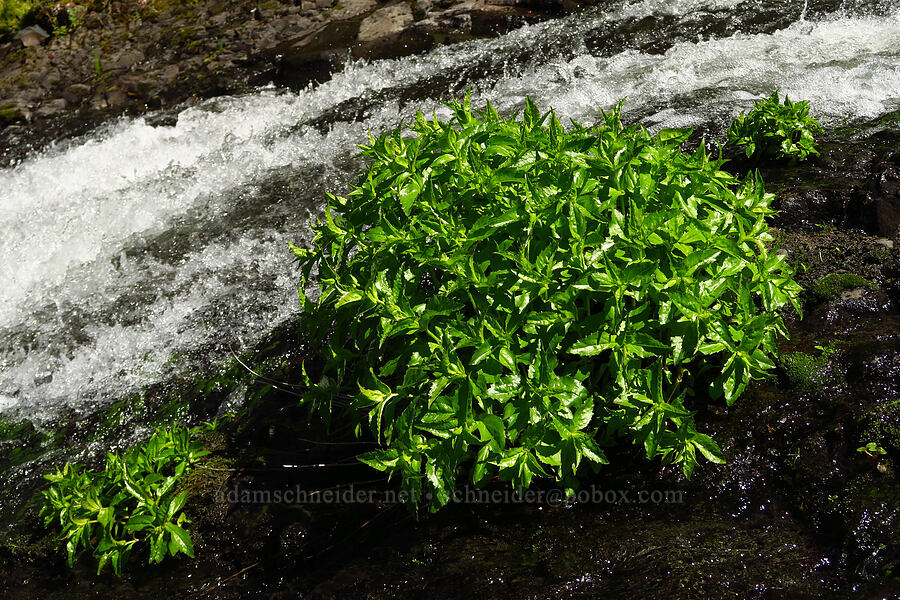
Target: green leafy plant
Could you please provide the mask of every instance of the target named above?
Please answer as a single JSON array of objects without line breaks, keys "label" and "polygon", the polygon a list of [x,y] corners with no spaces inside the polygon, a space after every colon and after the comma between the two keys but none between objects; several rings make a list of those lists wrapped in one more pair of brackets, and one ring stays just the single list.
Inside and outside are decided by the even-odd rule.
[{"label": "green leafy plant", "polygon": [[55,473],[44,477],[50,482],[50,488],[42,492],[45,501],[40,513],[48,526],[56,521],[61,528],[70,567],[80,549],[89,549],[98,563],[98,575],[108,562],[119,576],[133,547],[144,541],[149,541],[149,563],[159,563],[168,555],[182,553],[194,557],[191,535],[182,527],[188,521],[182,511],[187,498],[186,492],[176,493],[178,481],[208,452],[202,449],[202,442],[192,439],[201,429],[176,426],[169,429],[158,429],[147,442],[131,448],[122,454],[108,452],[104,470],[91,472],[80,465],[67,464]]},{"label": "green leafy plant", "polygon": [[785,95],[783,104],[779,102],[779,95],[776,90],[769,98],[755,103],[753,109],[747,114],[742,113],[731,125],[727,134],[726,145],[745,146],[746,157],[763,158],[779,160],[785,159],[803,161],[811,154],[819,154],[815,143],[814,134],[823,132],[822,126],[813,118],[809,116],[809,101],[793,102]]},{"label": "green leafy plant", "polygon": [[79,28],[82,24],[88,12],[89,6],[75,4],[67,7],[66,12],[68,18],[66,24],[56,26],[53,31],[53,35],[59,37],[70,34]]},{"label": "green leafy plant", "polygon": [[886,450],[875,442],[869,442],[864,446],[857,448],[858,452],[867,454],[872,457],[876,457],[878,455],[882,455],[886,454]]},{"label": "green leafy plant", "polygon": [[413,505],[425,501],[433,511],[447,503],[466,464],[471,481],[481,485],[495,474],[522,490],[536,477],[552,477],[572,492],[581,465],[607,463],[603,448],[618,439],[640,444],[649,458],[660,457],[692,474],[699,453],[715,463],[725,459],[714,439],[697,430],[688,404],[695,384],[732,404],[750,382],[775,367],[769,357],[777,334],[787,335],[777,310],[788,302],[798,308],[798,287],[782,257],[771,249],[765,217],[773,213],[758,173],[739,183],[701,148],[689,155],[679,149],[691,131],[666,129],[653,136],[641,127],[622,127],[619,105],[596,127],[564,128],[552,111],[542,115],[529,99],[521,120],[502,119],[491,106],[473,113],[468,98],[452,105],[453,117],[449,122],[417,116],[408,139],[397,131],[379,136],[361,150],[373,162],[346,197],[330,195],[311,250],[292,246],[306,282],[316,269],[322,292],[317,304],[303,296],[309,339],[323,353],[323,366],[307,377],[306,403],[328,419],[335,398],[350,394],[359,432],[365,420],[383,447],[360,458],[374,468],[398,475]]}]

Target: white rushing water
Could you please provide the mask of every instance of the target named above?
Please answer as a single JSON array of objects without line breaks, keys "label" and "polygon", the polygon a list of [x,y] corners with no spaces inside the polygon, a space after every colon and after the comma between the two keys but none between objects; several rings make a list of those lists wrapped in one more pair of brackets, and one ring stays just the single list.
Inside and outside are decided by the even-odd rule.
[{"label": "white rushing water", "polygon": [[[365,141],[367,132],[387,130],[411,118],[417,108],[441,111],[437,98],[471,83],[476,106],[488,99],[502,111],[515,111],[529,94],[542,107],[555,107],[559,116],[589,123],[625,96],[626,113],[652,127],[720,125],[776,88],[794,99],[811,99],[815,114],[826,126],[875,117],[900,107],[900,8],[879,16],[837,14],[794,23],[776,32],[679,41],[662,54],[629,49],[592,55],[585,41],[594,30],[650,15],[679,20],[742,9],[739,0],[650,0],[525,28],[503,37],[442,48],[424,56],[354,65],[316,89],[291,94],[268,89],[244,97],[222,98],[180,112],[176,124],[152,126],[143,118],[119,120],[71,143],[44,151],[0,172],[0,413],[14,410],[38,418],[51,416],[59,405],[91,410],[102,401],[135,391],[194,365],[189,356],[204,354],[208,363],[223,359],[230,349],[250,348],[277,325],[298,315],[296,277],[286,243],[308,241],[307,224],[326,189],[338,190],[353,178],[355,146]],[[367,108],[362,119],[319,127],[304,124],[357,101]],[[396,91],[418,87],[421,103],[401,106]],[[560,52],[536,51],[529,63],[516,59],[530,49],[550,46]],[[784,2],[799,18],[803,3]],[[463,67],[482,64],[487,76]]]}]

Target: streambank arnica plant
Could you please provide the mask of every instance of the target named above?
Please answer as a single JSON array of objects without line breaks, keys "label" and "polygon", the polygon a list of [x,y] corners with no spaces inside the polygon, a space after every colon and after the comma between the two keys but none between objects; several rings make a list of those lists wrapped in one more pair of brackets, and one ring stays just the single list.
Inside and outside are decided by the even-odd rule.
[{"label": "streambank arnica plant", "polygon": [[724,455],[715,441],[696,427],[691,406],[696,394],[733,404],[749,383],[772,370],[775,337],[787,334],[778,310],[789,303],[798,308],[799,288],[782,256],[775,251],[765,218],[774,212],[757,173],[742,182],[720,168],[724,161],[711,158],[703,146],[691,154],[680,150],[691,131],[667,129],[653,135],[639,126],[622,126],[619,105],[597,126],[564,128],[552,111],[542,114],[530,99],[520,119],[503,119],[492,106],[473,112],[468,99],[450,104],[452,119],[445,121],[418,114],[407,137],[398,130],[371,139],[361,152],[372,163],[346,197],[331,195],[310,250],[293,247],[305,280],[316,271],[322,294],[316,303],[304,297],[306,328],[322,363],[307,374],[306,404],[328,417],[336,397],[352,396],[351,413],[382,445],[360,459],[377,469],[399,475],[412,501],[435,510],[445,504],[463,476],[477,486],[496,475],[522,490],[536,477],[550,477],[572,492],[584,467],[607,463],[604,447],[623,442],[639,444],[648,458],[676,464],[690,477],[700,456],[723,463]]},{"label": "streambank arnica plant", "polygon": [[67,464],[55,473],[44,476],[51,484],[43,493],[45,502],[41,512],[47,526],[55,525],[60,527],[70,567],[81,550],[88,549],[96,560],[98,575],[108,563],[119,576],[135,546],[149,546],[148,561],[159,564],[166,556],[182,553],[194,557],[193,543],[184,525],[188,522],[182,510],[187,500],[187,493],[178,491],[178,483],[201,458],[209,453],[195,437],[202,429],[176,426],[157,430],[150,439],[121,453],[108,453],[103,470],[91,471],[80,465]]},{"label": "streambank arnica plant", "polygon": [[823,131],[817,120],[809,115],[809,101],[792,102],[786,95],[783,102],[779,102],[779,94],[776,90],[771,96],[754,104],[754,108],[747,114],[741,113],[731,125],[727,133],[726,145],[743,146],[747,158],[772,160],[803,161],[811,154],[819,155],[814,135]]}]

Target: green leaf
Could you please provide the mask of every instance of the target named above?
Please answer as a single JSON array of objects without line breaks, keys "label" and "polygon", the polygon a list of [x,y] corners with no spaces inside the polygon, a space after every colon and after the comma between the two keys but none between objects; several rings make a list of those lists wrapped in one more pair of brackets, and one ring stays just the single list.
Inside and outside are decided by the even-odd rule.
[{"label": "green leaf", "polygon": [[725,460],[723,455],[720,449],[713,439],[707,435],[699,433],[694,433],[691,438],[691,442],[710,462],[724,464]]},{"label": "green leaf", "polygon": [[594,405],[592,399],[588,397],[575,414],[572,421],[572,425],[575,430],[581,430],[589,425],[593,416]]},{"label": "green leaf", "polygon": [[486,444],[479,449],[479,451],[471,472],[472,483],[476,485],[483,479],[487,472],[488,466],[488,458],[490,454],[490,445]]},{"label": "green leaf", "polygon": [[187,493],[188,492],[184,491],[179,494],[173,497],[170,502],[168,506],[167,514],[167,518],[171,519],[182,509],[185,504],[187,497]]},{"label": "green leaf", "polygon": [[516,372],[517,370],[516,361],[514,356],[511,350],[507,347],[501,347],[497,355],[497,360],[505,367],[511,371]]},{"label": "green leaf", "polygon": [[165,558],[167,549],[166,538],[166,531],[161,531],[150,539],[151,547],[149,562],[151,564],[158,564]]},{"label": "green leaf", "polygon": [[390,449],[392,450],[376,450],[358,456],[356,459],[380,471],[390,470],[398,465],[400,458],[398,450]]},{"label": "green leaf", "polygon": [[170,537],[168,547],[169,553],[173,556],[179,552],[183,553],[194,559],[194,551],[190,535],[183,529],[170,521],[165,524],[165,529],[170,533]]},{"label": "green leaf", "polygon": [[491,355],[494,349],[492,345],[488,342],[485,342],[474,352],[470,361],[470,365],[474,366],[479,364],[481,362],[486,358]]},{"label": "green leaf", "polygon": [[365,296],[360,292],[355,290],[350,290],[343,293],[340,299],[336,304],[334,308],[340,308],[345,305],[355,302],[361,301]]},{"label": "green leaf", "polygon": [[97,514],[97,520],[104,528],[108,529],[113,521],[114,517],[114,512],[112,507],[103,507]]},{"label": "green leaf", "polygon": [[137,532],[146,529],[154,524],[155,520],[153,515],[143,514],[133,516],[126,522],[125,527],[127,530]]},{"label": "green leaf", "polygon": [[493,450],[499,452],[504,449],[506,440],[506,434],[505,427],[502,420],[498,417],[494,415],[485,415],[480,418],[476,425],[481,435],[482,441],[490,443]]},{"label": "green leaf", "polygon": [[573,354],[585,356],[593,356],[601,353],[618,345],[616,339],[608,334],[602,333],[593,333],[573,344],[568,351]]}]

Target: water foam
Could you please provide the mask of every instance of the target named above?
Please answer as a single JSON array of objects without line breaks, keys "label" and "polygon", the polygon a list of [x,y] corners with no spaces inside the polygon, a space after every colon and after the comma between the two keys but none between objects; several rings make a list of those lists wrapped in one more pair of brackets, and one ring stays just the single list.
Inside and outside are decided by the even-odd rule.
[{"label": "water foam", "polygon": [[543,106],[554,106],[558,114],[586,122],[597,118],[600,109],[607,109],[626,97],[625,111],[639,116],[658,115],[649,121],[668,127],[690,126],[709,121],[725,110],[729,119],[752,107],[753,101],[777,89],[795,100],[810,100],[815,114],[824,124],[833,126],[846,121],[878,116],[900,107],[900,11],[887,18],[840,18],[813,23],[800,21],[773,34],[737,34],[728,38],[676,44],[661,56],[629,50],[604,59],[584,54],[568,61],[543,66],[524,76],[499,81],[485,95],[505,106],[520,104],[528,94]]}]

